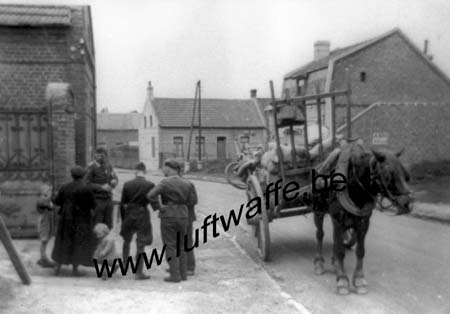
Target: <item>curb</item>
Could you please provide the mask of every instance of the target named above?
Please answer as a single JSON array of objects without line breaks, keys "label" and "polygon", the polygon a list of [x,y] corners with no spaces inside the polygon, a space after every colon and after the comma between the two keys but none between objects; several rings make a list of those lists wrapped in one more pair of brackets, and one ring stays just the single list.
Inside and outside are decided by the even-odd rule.
[{"label": "curb", "polygon": [[409,214],[409,216],[410,216],[417,219],[427,220],[433,222],[441,223],[443,224],[450,225],[450,220],[448,219],[444,219],[439,217],[431,216],[425,214],[417,213]]}]

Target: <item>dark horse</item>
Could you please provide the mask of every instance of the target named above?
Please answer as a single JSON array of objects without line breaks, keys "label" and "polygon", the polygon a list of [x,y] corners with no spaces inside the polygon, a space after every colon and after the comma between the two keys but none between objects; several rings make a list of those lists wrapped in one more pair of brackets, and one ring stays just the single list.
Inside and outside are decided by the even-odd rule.
[{"label": "dark horse", "polygon": [[[313,196],[314,219],[316,227],[317,249],[317,255],[314,261],[316,274],[324,274],[324,261],[322,253],[323,229],[324,214],[329,213],[332,219],[333,231],[333,263],[335,263],[337,282],[337,294],[349,294],[349,280],[345,272],[344,265],[345,250],[344,241],[344,234],[349,228],[353,228],[356,238],[356,252],[357,262],[352,281],[357,293],[364,294],[368,292],[363,270],[363,260],[365,253],[364,241],[368,230],[372,210],[382,196],[389,199],[391,203],[396,206],[399,214],[409,213],[411,200],[407,183],[409,179],[409,175],[398,159],[401,153],[395,154],[373,150],[368,151],[359,143],[354,143],[349,147],[348,161],[343,168],[347,168],[346,172],[347,182],[347,197],[354,206],[349,210],[348,202],[342,201],[337,192],[326,192]],[[335,161],[329,168],[336,170],[339,163]]]}]

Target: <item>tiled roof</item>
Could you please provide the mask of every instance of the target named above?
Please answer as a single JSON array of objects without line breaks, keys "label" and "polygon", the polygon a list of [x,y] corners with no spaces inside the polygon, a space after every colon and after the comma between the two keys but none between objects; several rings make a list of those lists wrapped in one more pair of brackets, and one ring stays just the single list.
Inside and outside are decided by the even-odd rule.
[{"label": "tiled roof", "polygon": [[0,25],[9,26],[71,26],[71,11],[69,7],[63,6],[53,6],[31,5],[0,5]]},{"label": "tiled roof", "polygon": [[321,59],[312,61],[286,74],[284,78],[286,79],[299,77],[308,73],[327,68],[330,60],[333,59],[335,60],[364,48],[372,44],[397,32],[401,32],[398,28],[396,28],[386,33],[371,39],[358,43],[343,48],[339,48],[332,50],[328,56]]},{"label": "tiled roof", "polygon": [[[254,100],[250,99],[245,100],[235,99],[201,99],[201,123],[202,127],[217,128],[264,128],[264,123],[259,113]],[[152,102],[154,106],[156,114],[158,118],[160,127],[191,127],[194,99],[160,98],[155,98]],[[198,112],[197,110],[194,121],[194,126],[198,125]]]},{"label": "tiled roof", "polygon": [[97,113],[97,130],[138,130],[143,123],[143,115],[139,113]]},{"label": "tiled roof", "polygon": [[290,78],[294,78],[302,75],[306,75],[308,73],[327,68],[329,63],[330,59],[338,58],[339,56],[344,55],[350,51],[364,45],[367,42],[362,42],[364,43],[360,43],[346,47],[336,49],[330,52],[328,56],[318,60],[312,61],[301,67],[294,70],[285,75],[285,79]]}]

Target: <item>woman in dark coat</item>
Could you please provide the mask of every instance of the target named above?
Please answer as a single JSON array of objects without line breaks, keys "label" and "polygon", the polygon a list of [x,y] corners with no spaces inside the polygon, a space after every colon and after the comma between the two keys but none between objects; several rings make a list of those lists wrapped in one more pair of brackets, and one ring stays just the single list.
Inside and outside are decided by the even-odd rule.
[{"label": "woman in dark coat", "polygon": [[79,166],[75,166],[71,170],[73,181],[62,186],[56,196],[54,203],[61,207],[59,220],[52,257],[57,264],[55,275],[58,275],[62,264],[72,264],[72,271],[74,276],[79,276],[83,274],[78,271],[78,265],[88,266],[92,266],[92,257],[95,246],[95,241],[92,231],[92,211],[95,207],[95,199],[93,193],[89,187],[84,183],[83,178],[85,174],[85,170]]}]

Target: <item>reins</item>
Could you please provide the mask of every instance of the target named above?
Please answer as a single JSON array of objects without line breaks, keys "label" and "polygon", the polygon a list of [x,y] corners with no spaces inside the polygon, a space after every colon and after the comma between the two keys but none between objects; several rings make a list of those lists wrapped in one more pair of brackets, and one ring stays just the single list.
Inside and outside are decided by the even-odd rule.
[{"label": "reins", "polygon": [[[393,208],[395,205],[400,206],[398,203],[386,187],[384,182],[379,174],[379,171],[372,166],[374,165],[379,166],[376,161],[374,156],[372,155],[369,162],[370,176],[370,184],[372,185],[374,182],[378,184],[382,190],[381,197],[377,195],[372,194],[362,183],[359,179],[355,172],[355,167],[352,161],[352,172],[356,182],[360,187],[372,200],[376,206],[376,207],[380,212],[384,212],[386,210]],[[385,197],[390,201],[390,205],[386,206],[383,205],[382,202]],[[390,215],[385,214],[391,216],[396,216],[397,214]],[[382,195],[385,193],[387,197]],[[362,149],[367,153],[364,148]]]}]

